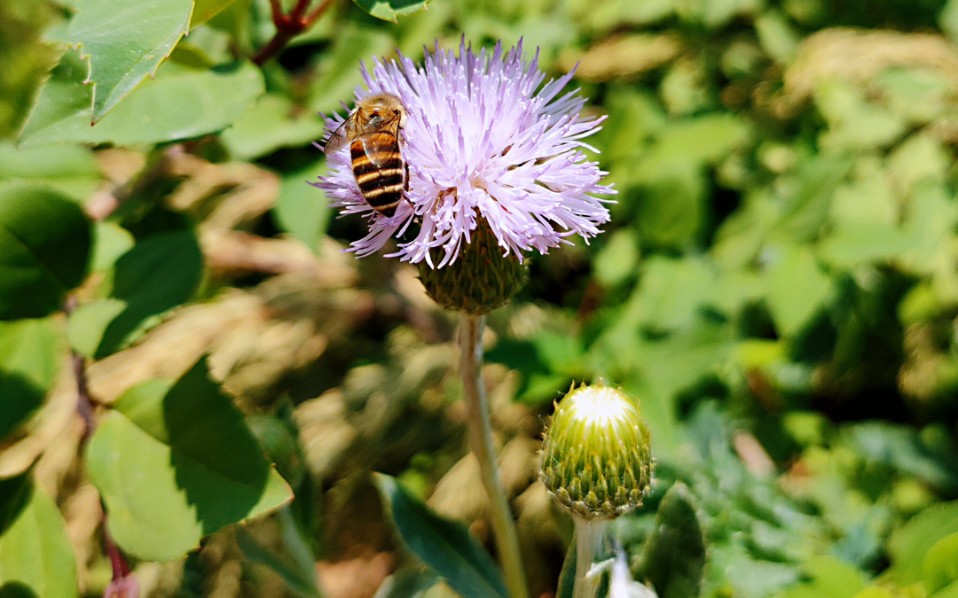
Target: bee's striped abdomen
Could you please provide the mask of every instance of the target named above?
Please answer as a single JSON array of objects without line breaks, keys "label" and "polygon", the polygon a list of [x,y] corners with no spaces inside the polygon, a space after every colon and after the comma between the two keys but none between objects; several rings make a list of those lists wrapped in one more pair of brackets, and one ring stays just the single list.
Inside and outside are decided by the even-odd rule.
[{"label": "bee's striped abdomen", "polygon": [[354,140],[350,146],[353,172],[363,197],[374,209],[388,217],[393,216],[406,188],[406,168],[400,152],[398,138],[390,132],[373,132]]}]

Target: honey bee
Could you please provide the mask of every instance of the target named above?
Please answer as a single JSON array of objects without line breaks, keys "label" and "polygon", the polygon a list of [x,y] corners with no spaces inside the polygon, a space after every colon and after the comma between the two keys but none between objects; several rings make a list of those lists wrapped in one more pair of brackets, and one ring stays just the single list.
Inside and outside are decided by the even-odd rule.
[{"label": "honey bee", "polygon": [[361,100],[351,114],[330,136],[323,149],[327,156],[349,144],[353,172],[362,195],[372,208],[387,217],[393,216],[408,187],[408,166],[403,159],[400,146],[400,131],[405,122],[406,110],[400,99],[392,94],[378,93]]}]

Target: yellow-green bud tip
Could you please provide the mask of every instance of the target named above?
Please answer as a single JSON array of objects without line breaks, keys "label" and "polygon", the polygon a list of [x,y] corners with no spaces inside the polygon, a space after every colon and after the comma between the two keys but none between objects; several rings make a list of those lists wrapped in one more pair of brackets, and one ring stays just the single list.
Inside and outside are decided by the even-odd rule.
[{"label": "yellow-green bud tip", "polygon": [[641,505],[643,497],[650,489],[653,466],[650,447],[650,432],[636,401],[621,391],[601,384],[575,388],[556,406],[551,424],[545,433],[540,462],[540,478],[559,503],[574,514],[587,518],[615,518]]}]

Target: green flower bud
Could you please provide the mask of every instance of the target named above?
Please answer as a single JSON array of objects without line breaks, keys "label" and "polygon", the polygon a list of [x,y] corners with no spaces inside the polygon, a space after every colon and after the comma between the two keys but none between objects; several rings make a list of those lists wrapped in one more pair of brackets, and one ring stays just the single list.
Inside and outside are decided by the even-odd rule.
[{"label": "green flower bud", "polygon": [[540,478],[559,503],[576,515],[589,519],[617,517],[641,505],[643,497],[650,489],[653,466],[650,447],[650,432],[635,400],[619,390],[600,384],[575,388],[556,406],[550,427],[545,432],[540,464]]},{"label": "green flower bud", "polygon": [[[513,253],[504,257],[495,237],[485,220],[480,220],[479,226],[472,233],[472,240],[463,246],[456,261],[441,268],[432,268],[421,261],[418,265],[420,278],[429,296],[443,308],[465,312],[474,315],[482,315],[507,303],[524,284],[526,279],[526,268]],[[433,250],[433,262],[441,260],[441,250]]]}]

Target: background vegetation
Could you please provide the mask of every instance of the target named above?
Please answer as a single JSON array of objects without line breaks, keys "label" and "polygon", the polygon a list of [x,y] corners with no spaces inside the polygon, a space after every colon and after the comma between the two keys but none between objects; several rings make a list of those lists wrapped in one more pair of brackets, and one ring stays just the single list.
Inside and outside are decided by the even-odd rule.
[{"label": "background vegetation", "polygon": [[[612,222],[594,243],[563,248],[533,260],[529,284],[514,302],[490,316],[486,373],[502,455],[502,471],[519,522],[533,594],[553,593],[571,527],[536,480],[536,450],[553,401],[573,382],[603,377],[638,397],[652,429],[658,481],[646,508],[616,524],[636,578],[652,580],[660,596],[958,596],[958,228],[955,158],[958,123],[958,2],[883,0],[601,0],[433,0],[423,12],[418,5],[359,4],[397,22],[379,19],[345,0],[317,3],[318,20],[273,57],[264,51],[276,33],[267,0],[16,1],[0,3],[0,553],[0,594],[48,596],[101,595],[114,575],[117,542],[147,596],[315,596],[314,573],[329,596],[391,595],[449,592],[398,541],[371,481],[371,472],[387,473],[440,514],[468,523],[475,539],[490,545],[474,463],[465,457],[464,418],[451,343],[455,320],[424,297],[411,267],[378,257],[358,260],[341,249],[364,233],[360,221],[334,217],[319,190],[304,184],[323,170],[320,112],[342,110],[360,81],[359,61],[401,52],[418,59],[424,46],[516,44],[540,49],[540,65],[554,77],[578,65],[575,83],[608,121],[593,143],[618,192]],[[662,496],[676,480],[685,483],[705,545],[673,543],[674,555],[644,549]],[[123,63],[124,51],[158,48],[136,66]],[[104,541],[101,497],[107,507],[111,536]]]}]

